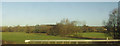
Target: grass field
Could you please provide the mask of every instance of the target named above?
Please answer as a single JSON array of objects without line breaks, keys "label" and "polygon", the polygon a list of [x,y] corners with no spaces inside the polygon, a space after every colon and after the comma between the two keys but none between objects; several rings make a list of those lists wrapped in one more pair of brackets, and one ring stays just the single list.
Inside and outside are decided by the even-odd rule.
[{"label": "grass field", "polygon": [[[3,35],[2,40],[6,41],[15,42],[17,44],[24,44],[24,41],[27,40],[81,40],[83,39],[73,38],[64,37],[56,36],[52,36],[40,33],[30,33],[30,34],[22,32],[2,32],[2,37]],[[81,35],[82,34],[83,37],[88,37],[101,38],[106,38],[105,34],[104,33],[100,33],[96,32],[98,33],[94,32],[86,32],[88,33],[78,33],[78,35]]]},{"label": "grass field", "polygon": [[29,34],[22,32],[2,32],[2,37],[3,35],[2,40],[7,41],[14,42],[18,44],[23,44],[25,40],[29,40],[27,39],[32,40],[79,40],[81,39],[73,38],[63,37],[57,36],[53,36],[42,34],[37,34],[33,33]]},{"label": "grass field", "polygon": [[78,33],[78,35],[82,35],[82,37],[86,37],[95,38],[107,38],[107,37],[111,39],[113,38],[110,36],[105,35],[107,34],[96,32],[86,32],[84,33]]}]

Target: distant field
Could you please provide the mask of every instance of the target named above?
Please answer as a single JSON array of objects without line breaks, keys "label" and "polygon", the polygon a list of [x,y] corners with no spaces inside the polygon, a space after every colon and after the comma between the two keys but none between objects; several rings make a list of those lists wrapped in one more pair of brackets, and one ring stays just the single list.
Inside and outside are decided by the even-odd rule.
[{"label": "distant field", "polygon": [[[81,33],[82,37],[86,37],[95,38],[107,38],[107,37],[111,39],[113,37],[105,35],[104,33],[94,32],[87,32],[85,33]],[[80,34],[79,32],[78,35]]]},{"label": "distant field", "polygon": [[29,34],[22,32],[2,32],[2,37],[3,35],[2,40],[7,41],[14,42],[18,44],[22,44],[21,43],[23,44],[25,40],[29,39],[30,40],[79,40],[81,39],[73,38],[63,37],[57,36],[53,36],[42,34],[37,34],[33,33]]},{"label": "distant field", "polygon": [[83,33],[76,33],[78,34],[74,33],[76,34],[70,34],[66,36],[76,37],[81,38],[79,37],[85,38],[96,39],[96,38],[101,39],[106,39],[108,37],[110,39],[112,39],[112,37],[105,34],[106,33],[94,32],[87,32]]}]

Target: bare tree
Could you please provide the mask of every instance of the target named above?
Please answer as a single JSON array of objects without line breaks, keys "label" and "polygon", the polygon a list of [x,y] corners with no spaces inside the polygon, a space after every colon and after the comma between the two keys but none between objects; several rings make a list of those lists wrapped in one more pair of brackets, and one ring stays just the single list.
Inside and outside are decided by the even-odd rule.
[{"label": "bare tree", "polygon": [[119,30],[120,25],[119,27],[120,23],[119,25],[120,21],[119,14],[118,13],[118,9],[114,9],[111,13],[110,12],[109,19],[106,25],[107,30],[109,35],[113,36],[113,38],[117,39],[115,38],[119,38],[120,34],[120,28]]}]

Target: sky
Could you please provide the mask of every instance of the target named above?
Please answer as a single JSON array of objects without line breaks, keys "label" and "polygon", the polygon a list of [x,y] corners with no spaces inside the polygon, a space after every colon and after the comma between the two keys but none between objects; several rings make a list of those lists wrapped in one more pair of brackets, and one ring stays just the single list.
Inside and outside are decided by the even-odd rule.
[{"label": "sky", "polygon": [[110,12],[114,9],[118,7],[118,6],[117,2],[3,2],[2,5],[2,26],[8,26],[23,25],[29,25],[44,24],[55,24],[57,21],[57,23],[61,21],[62,19],[67,18],[70,20],[74,20],[84,22],[89,26],[101,26],[103,25],[103,21],[105,20],[107,21],[109,17]]},{"label": "sky", "polygon": [[2,2],[119,2],[120,0],[2,0]]}]

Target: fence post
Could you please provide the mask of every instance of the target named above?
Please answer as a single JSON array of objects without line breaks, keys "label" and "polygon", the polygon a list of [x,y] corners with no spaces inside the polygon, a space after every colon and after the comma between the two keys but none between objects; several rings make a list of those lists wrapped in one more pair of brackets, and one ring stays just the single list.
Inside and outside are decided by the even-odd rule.
[{"label": "fence post", "polygon": [[64,44],[64,41],[61,43]]},{"label": "fence post", "polygon": [[57,44],[56,40],[55,43],[56,44]]},{"label": "fence post", "polygon": [[107,38],[107,45],[108,43],[108,36]]},{"label": "fence post", "polygon": [[78,41],[76,41],[76,44],[78,44]]}]

